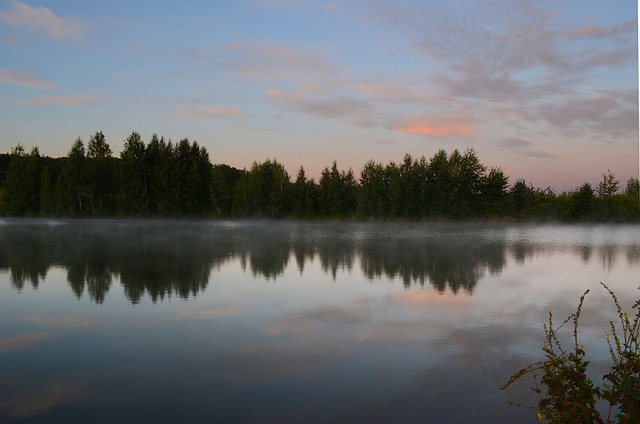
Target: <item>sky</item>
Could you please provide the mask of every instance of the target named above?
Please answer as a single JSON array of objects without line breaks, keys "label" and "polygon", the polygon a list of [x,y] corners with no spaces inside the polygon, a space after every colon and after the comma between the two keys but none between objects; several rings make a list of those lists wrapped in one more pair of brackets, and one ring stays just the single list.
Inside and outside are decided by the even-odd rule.
[{"label": "sky", "polygon": [[294,179],[300,165],[316,182],[322,170],[336,160],[339,169],[352,168],[357,177],[366,161],[401,162],[405,154],[430,159],[438,150],[473,149],[485,165],[501,167],[512,183],[521,178],[539,188],[552,187],[558,192],[571,190],[586,182],[596,185],[609,169],[624,183],[639,173],[638,106],[638,2],[633,0],[500,0],[344,1],[262,0],[165,2],[145,0],[0,0],[0,152],[6,153],[20,142],[28,152],[35,145],[45,156],[66,156],[77,136],[86,142],[100,130],[117,156],[127,136],[136,130],[147,143],[154,133],[176,142],[185,138],[207,148],[212,162],[249,169],[254,161],[277,159]]}]

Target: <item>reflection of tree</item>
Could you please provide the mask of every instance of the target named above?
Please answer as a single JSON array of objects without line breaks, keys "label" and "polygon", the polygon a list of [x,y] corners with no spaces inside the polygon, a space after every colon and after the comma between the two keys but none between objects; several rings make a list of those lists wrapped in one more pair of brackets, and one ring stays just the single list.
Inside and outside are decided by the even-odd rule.
[{"label": "reflection of tree", "polygon": [[256,277],[274,280],[283,274],[292,260],[303,274],[306,261],[318,259],[322,270],[336,280],[340,270],[352,270],[357,257],[366,278],[376,280],[382,278],[401,281],[405,286],[430,284],[440,291],[446,290],[471,292],[485,274],[500,274],[506,263],[507,252],[520,264],[539,253],[562,248],[586,260],[596,249],[604,267],[613,266],[616,255],[626,251],[628,263],[640,262],[640,246],[634,245],[625,247],[581,245],[573,247],[530,243],[522,241],[507,244],[496,230],[491,238],[472,230],[476,227],[459,227],[451,225],[331,223],[242,222],[238,223],[167,221],[55,221],[56,225],[37,220],[17,220],[0,227],[0,270],[8,268],[13,286],[20,290],[28,281],[35,289],[46,276],[49,267],[55,265],[66,269],[68,284],[75,295],[80,298],[86,291],[93,302],[103,303],[116,278],[123,285],[125,296],[133,303],[138,303],[147,294],[153,302],[173,296],[184,298],[196,295],[207,287],[213,269],[230,260],[237,260]]},{"label": "reflection of tree", "polygon": [[50,261],[49,256],[49,250],[47,247],[47,236],[45,231],[34,231],[23,234],[17,239],[0,235],[0,242],[3,247],[0,251],[0,269],[8,267],[10,271],[10,278],[13,286],[18,290],[22,290],[25,284],[29,282],[33,288],[37,288],[41,280],[45,279]]},{"label": "reflection of tree", "polygon": [[422,285],[429,281],[438,291],[444,291],[448,286],[454,293],[462,289],[471,292],[486,270],[493,274],[500,272],[505,263],[505,244],[496,242],[488,243],[480,239],[462,237],[444,242],[438,239],[400,238],[394,240],[382,239],[375,239],[363,243],[360,250],[363,273],[370,279],[379,278],[383,276],[390,278],[399,278],[407,287],[414,283]]},{"label": "reflection of tree", "polygon": [[267,279],[274,279],[283,274],[287,266],[290,255],[290,244],[288,240],[277,237],[271,239],[265,248],[265,241],[259,240],[249,248],[249,262],[250,268],[254,276],[261,275]]},{"label": "reflection of tree", "polygon": [[576,248],[577,252],[583,261],[584,263],[588,263],[590,261],[593,251],[593,250],[592,246],[588,245],[581,245]]},{"label": "reflection of tree", "polygon": [[86,289],[90,298],[97,303],[103,303],[115,277],[123,284],[128,299],[137,304],[146,292],[154,302],[172,295],[187,298],[206,288],[212,267],[225,260],[229,253],[227,249],[209,248],[207,234],[183,224],[172,228],[171,224],[161,225],[150,223],[125,221],[117,223],[73,221],[63,221],[63,225],[49,226],[43,221],[19,221],[20,225],[5,225],[0,230],[0,268],[9,267],[15,287],[21,288],[27,279],[36,287],[40,278],[44,278],[49,266],[59,265],[67,269],[67,280],[76,297],[81,297]]},{"label": "reflection of tree", "polygon": [[323,239],[316,245],[316,252],[320,260],[320,263],[323,271],[331,274],[334,281],[336,279],[338,270],[351,270],[355,259],[355,246],[352,241],[346,240]]},{"label": "reflection of tree", "polygon": [[[211,269],[215,263],[215,255],[218,249],[209,249],[205,233],[201,233],[177,224],[172,228],[170,223],[154,227],[145,227],[137,231],[138,239],[134,242],[129,241],[126,245],[113,249],[112,260],[113,271],[118,276],[128,299],[137,304],[146,292],[154,302],[175,295],[185,299],[196,294],[205,289],[208,283]],[[130,235],[124,234],[122,238],[123,243],[129,240]]]},{"label": "reflection of tree", "polygon": [[306,238],[300,235],[295,235],[293,239],[292,244],[293,253],[295,257],[296,263],[301,275],[303,274],[305,266],[305,262],[313,259],[315,255],[315,251],[314,244]]},{"label": "reflection of tree", "polygon": [[606,245],[599,249],[599,255],[601,263],[603,269],[609,271],[613,268],[617,254],[617,250],[616,246],[610,245]]},{"label": "reflection of tree", "polygon": [[629,248],[626,253],[627,261],[630,265],[636,265],[640,263],[640,245],[634,245]]}]

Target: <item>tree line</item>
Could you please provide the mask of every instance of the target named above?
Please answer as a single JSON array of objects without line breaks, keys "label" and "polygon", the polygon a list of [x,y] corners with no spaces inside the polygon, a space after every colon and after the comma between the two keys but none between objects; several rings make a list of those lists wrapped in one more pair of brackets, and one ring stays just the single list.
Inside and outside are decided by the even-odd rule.
[{"label": "tree line", "polygon": [[119,157],[114,156],[102,132],[95,132],[86,145],[80,137],[75,140],[65,158],[43,157],[35,146],[28,154],[20,143],[7,154],[0,154],[0,214],[7,216],[83,217],[191,217],[214,218],[444,220],[495,219],[544,221],[640,221],[639,183],[637,178],[630,178],[624,186],[609,170],[595,187],[588,182],[572,190],[558,194],[551,188],[539,189],[519,178],[512,184],[500,168],[485,166],[473,150],[447,152],[441,149],[431,158],[414,158],[407,153],[400,163],[366,162],[357,178],[352,169],[340,170],[336,161],[324,168],[318,181],[307,177],[302,165],[293,180],[282,165],[274,159],[253,163],[250,169],[239,169],[223,164],[212,164],[205,148],[185,138],[176,143],[154,134],[146,144],[136,131],[128,136]]}]

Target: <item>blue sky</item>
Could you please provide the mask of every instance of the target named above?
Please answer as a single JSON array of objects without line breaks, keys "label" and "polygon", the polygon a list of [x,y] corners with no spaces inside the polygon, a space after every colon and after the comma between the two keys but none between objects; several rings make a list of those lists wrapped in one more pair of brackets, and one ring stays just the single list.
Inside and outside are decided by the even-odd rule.
[{"label": "blue sky", "polygon": [[49,156],[64,156],[78,135],[87,142],[92,133],[103,131],[113,151],[118,155],[127,136],[137,130],[147,142],[154,132],[176,141],[186,137],[207,148],[213,163],[224,163],[241,168],[272,157],[283,163],[293,177],[301,164],[312,178],[335,159],[342,170],[351,167],[357,175],[367,160],[400,162],[405,153],[430,158],[436,151],[473,148],[485,165],[500,166],[511,179],[524,178],[536,187],[569,190],[585,182],[597,183],[609,168],[621,181],[638,174],[638,2],[627,0],[553,0],[360,1],[322,2],[287,0],[205,1],[0,1],[0,151],[7,152],[18,143]]}]

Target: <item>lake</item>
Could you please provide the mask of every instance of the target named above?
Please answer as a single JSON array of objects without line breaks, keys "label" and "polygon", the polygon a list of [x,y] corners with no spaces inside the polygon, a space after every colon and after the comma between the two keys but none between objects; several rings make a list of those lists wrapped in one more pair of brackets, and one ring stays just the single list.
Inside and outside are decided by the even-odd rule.
[{"label": "lake", "polygon": [[[611,320],[616,318],[615,307],[600,282],[614,290],[626,311],[640,295],[640,225],[564,225],[338,222],[67,220],[0,219],[0,422],[30,423],[379,422],[410,423],[537,422],[529,411],[507,405],[507,399],[533,403],[530,380],[523,380],[506,391],[499,390],[514,371],[542,358],[543,326],[552,310],[557,324],[574,311],[584,290],[591,289],[581,313],[580,336],[596,377],[605,374],[609,353],[605,338]],[[566,325],[567,347],[571,346],[572,328]]]}]

